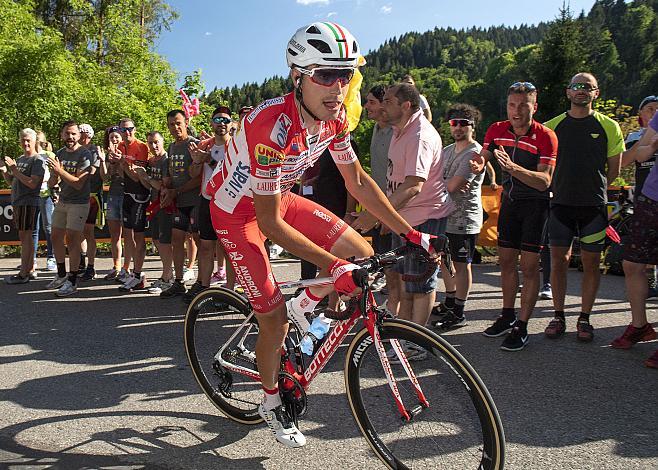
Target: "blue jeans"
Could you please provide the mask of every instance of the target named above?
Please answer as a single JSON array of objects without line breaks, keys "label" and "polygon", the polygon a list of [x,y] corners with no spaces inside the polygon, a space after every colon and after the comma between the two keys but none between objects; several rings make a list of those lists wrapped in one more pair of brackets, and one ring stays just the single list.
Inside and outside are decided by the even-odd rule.
[{"label": "blue jeans", "polygon": [[52,198],[48,196],[49,197],[41,197],[36,221],[35,230],[33,231],[34,251],[34,258],[36,261],[39,238],[39,233],[41,221],[45,222],[43,226],[47,245],[47,258],[54,258],[51,237],[52,214],[54,210],[54,204]]}]

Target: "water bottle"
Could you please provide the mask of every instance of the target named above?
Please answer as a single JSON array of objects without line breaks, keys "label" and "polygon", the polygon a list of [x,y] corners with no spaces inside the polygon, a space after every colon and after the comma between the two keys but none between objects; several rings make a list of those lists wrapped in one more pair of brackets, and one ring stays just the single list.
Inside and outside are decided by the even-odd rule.
[{"label": "water bottle", "polygon": [[330,328],[331,320],[325,317],[324,314],[321,314],[314,319],[309,328],[307,333],[303,338],[300,344],[301,351],[310,357],[315,351],[316,345],[319,345],[322,340],[326,335]]}]

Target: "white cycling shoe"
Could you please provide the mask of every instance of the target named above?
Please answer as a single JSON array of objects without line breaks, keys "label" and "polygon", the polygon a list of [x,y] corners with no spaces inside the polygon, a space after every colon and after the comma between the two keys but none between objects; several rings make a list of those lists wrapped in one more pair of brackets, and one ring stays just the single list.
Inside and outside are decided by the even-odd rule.
[{"label": "white cycling shoe", "polygon": [[278,442],[288,447],[292,448],[303,447],[306,443],[306,438],[297,428],[293,422],[289,418],[282,404],[271,410],[266,410],[261,402],[258,409],[259,414],[264,420],[275,436]]}]

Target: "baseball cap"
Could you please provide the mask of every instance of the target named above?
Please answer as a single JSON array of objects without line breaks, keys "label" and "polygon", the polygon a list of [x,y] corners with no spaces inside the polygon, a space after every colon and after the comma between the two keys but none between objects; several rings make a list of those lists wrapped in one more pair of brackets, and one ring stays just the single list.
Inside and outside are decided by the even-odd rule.
[{"label": "baseball cap", "polygon": [[84,123],[86,124],[80,124],[79,127],[80,133],[84,133],[88,135],[90,139],[94,137],[94,131],[91,125]]},{"label": "baseball cap", "polygon": [[642,108],[650,103],[653,103],[658,102],[658,96],[654,95],[649,95],[642,100],[639,106],[638,110],[642,110]]}]

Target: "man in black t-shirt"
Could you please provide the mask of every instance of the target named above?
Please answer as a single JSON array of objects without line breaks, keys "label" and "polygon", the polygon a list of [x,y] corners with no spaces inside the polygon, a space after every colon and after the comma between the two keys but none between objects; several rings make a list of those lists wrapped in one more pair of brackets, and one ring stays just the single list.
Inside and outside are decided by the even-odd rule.
[{"label": "man in black t-shirt", "polygon": [[589,318],[596,296],[600,280],[600,253],[603,249],[608,225],[607,212],[607,186],[619,175],[621,155],[624,150],[624,142],[618,123],[593,109],[593,102],[599,95],[598,85],[594,76],[588,73],[579,73],[573,77],[566,90],[567,96],[571,103],[569,110],[544,124],[554,130],[559,140],[557,163],[552,182],[553,198],[551,202],[549,225],[549,235],[551,250],[551,279],[555,317],[544,331],[549,338],[559,338],[566,330],[564,311],[568,263],[570,258],[572,240],[577,235],[580,239],[581,257],[584,271],[582,283],[582,302],[581,313],[577,322],[577,340],[585,342],[593,341],[593,330]]}]

